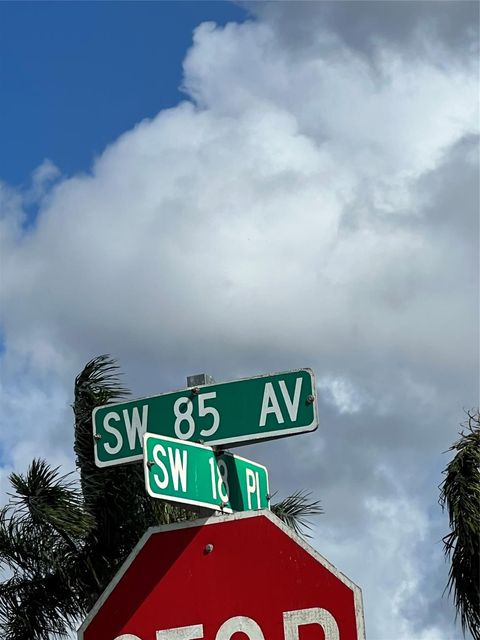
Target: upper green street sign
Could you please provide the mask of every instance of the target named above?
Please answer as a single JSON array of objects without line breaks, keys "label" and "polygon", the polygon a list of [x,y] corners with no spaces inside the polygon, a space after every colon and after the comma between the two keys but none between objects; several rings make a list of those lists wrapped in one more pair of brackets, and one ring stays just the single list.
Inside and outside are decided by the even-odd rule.
[{"label": "upper green street sign", "polygon": [[315,430],[318,425],[314,374],[309,368],[261,376],[224,383],[206,385],[132,401],[96,407],[92,415],[96,466],[103,467],[142,459],[143,435],[147,432],[183,440],[189,440],[214,445],[231,446],[286,436]]},{"label": "upper green street sign", "polygon": [[144,437],[144,470],[147,493],[151,496],[190,507],[202,507],[227,512],[269,508],[269,496],[268,475],[265,467],[241,457],[225,452],[217,455],[211,447],[187,441],[146,433]]}]

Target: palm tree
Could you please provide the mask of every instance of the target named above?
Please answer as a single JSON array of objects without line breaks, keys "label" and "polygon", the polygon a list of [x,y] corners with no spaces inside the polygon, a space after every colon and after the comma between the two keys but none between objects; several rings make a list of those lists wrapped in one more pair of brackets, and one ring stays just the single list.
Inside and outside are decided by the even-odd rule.
[{"label": "palm tree", "polygon": [[449,577],[446,589],[453,593],[456,615],[460,617],[463,633],[468,629],[475,640],[480,640],[480,414],[478,410],[469,412],[465,430],[460,432],[460,437],[448,450],[457,452],[444,471],[445,478],[440,487],[440,505],[448,510],[450,533],[443,538],[445,555],[450,561]]},{"label": "palm tree", "polygon": [[60,477],[57,469],[51,469],[43,460],[33,460],[26,475],[11,473],[10,480],[15,492],[10,503],[0,511],[0,566],[8,571],[9,577],[0,584],[0,636],[5,640],[46,640],[63,636],[85,610],[85,593],[91,582],[90,560],[86,552],[85,541],[93,527],[93,518],[85,509],[80,492],[66,476]]},{"label": "palm tree", "polygon": [[[33,460],[26,474],[11,474],[10,480],[15,491],[9,504],[0,513],[0,567],[6,568],[11,574],[0,585],[0,637],[5,640],[47,640],[64,637],[91,608],[148,526],[184,520],[195,516],[190,512],[170,506],[149,497],[145,492],[142,465],[138,463],[100,469],[96,467],[93,455],[91,413],[96,406],[114,402],[127,397],[128,391],[121,385],[117,363],[106,354],[90,361],[76,378],[73,409],[75,417],[75,450],[80,479],[76,482],[52,469],[45,461]],[[308,494],[299,492],[272,506],[272,510],[300,534],[308,527],[308,517],[322,512],[318,501],[309,500]]]}]

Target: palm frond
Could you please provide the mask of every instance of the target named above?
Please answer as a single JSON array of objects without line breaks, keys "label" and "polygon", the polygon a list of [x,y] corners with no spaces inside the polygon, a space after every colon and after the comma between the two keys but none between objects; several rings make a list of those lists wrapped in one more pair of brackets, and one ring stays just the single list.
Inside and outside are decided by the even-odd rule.
[{"label": "palm frond", "polygon": [[25,475],[14,473],[10,474],[10,481],[16,493],[11,502],[11,508],[15,508],[17,519],[28,519],[33,525],[44,524],[49,524],[62,534],[75,538],[85,536],[93,525],[93,520],[83,507],[82,497],[74,481],[66,481],[70,474],[60,476],[58,468],[52,469],[45,460],[34,459],[30,465]]},{"label": "palm frond", "polygon": [[13,572],[21,572],[26,575],[35,575],[44,571],[52,565],[52,552],[58,537],[53,530],[46,528],[43,532],[37,527],[32,526],[13,517],[9,517],[9,508],[5,507],[0,513],[0,567],[9,569]]},{"label": "palm frond", "polygon": [[298,491],[275,504],[271,505],[271,511],[298,534],[304,537],[311,537],[305,530],[309,530],[312,528],[308,517],[319,515],[324,513],[319,500],[310,500],[311,492],[302,491]]},{"label": "palm frond", "polygon": [[86,411],[88,417],[90,417],[90,411],[92,407],[119,401],[129,396],[129,390],[121,385],[120,378],[121,374],[119,366],[113,358],[108,354],[104,354],[94,358],[87,363],[79,375],[75,378],[75,401],[73,406],[75,415],[81,417],[83,411]]},{"label": "palm frond", "polygon": [[465,431],[460,432],[460,437],[448,450],[457,452],[444,471],[445,478],[440,487],[440,505],[448,512],[450,531],[443,539],[445,556],[450,559],[449,577],[446,588],[453,596],[457,614],[460,618],[462,629],[465,634],[467,628],[476,640],[480,640],[480,415],[478,410],[469,412]]},{"label": "palm frond", "polygon": [[75,596],[64,582],[63,577],[53,573],[43,576],[36,576],[28,578],[14,576],[3,582],[0,586],[0,637],[4,640],[48,640],[68,637],[69,631],[77,622],[79,617],[78,603]]},{"label": "palm frond", "polygon": [[68,479],[69,474],[62,476],[42,460],[34,460],[25,474],[11,474],[10,480],[15,493],[11,495],[10,501],[0,512],[0,568],[8,570],[9,577],[0,584],[0,637],[9,640],[39,640],[65,637],[69,630],[88,609],[85,603],[84,593],[91,591],[92,585],[96,586],[88,555],[84,553],[84,539],[92,529],[93,523],[91,515],[86,512],[76,483]]},{"label": "palm frond", "polygon": [[9,577],[0,583],[0,638],[7,640],[42,640],[53,637],[64,637],[78,619],[79,615],[86,612],[79,593],[79,579],[73,570],[77,555],[60,535],[45,524],[34,525],[25,518],[17,520],[14,515],[6,518],[6,512],[4,508],[0,522],[0,566],[9,568]]}]

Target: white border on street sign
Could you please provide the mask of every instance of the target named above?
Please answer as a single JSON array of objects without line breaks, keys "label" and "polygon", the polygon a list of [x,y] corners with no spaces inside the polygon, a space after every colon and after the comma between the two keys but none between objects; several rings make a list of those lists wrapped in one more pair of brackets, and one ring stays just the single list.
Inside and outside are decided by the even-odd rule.
[{"label": "white border on street sign", "polygon": [[[310,375],[312,384],[312,392],[314,397],[313,406],[313,420],[309,425],[287,429],[280,429],[268,432],[267,437],[263,436],[261,431],[253,434],[233,438],[226,438],[208,441],[209,446],[227,445],[231,447],[240,446],[259,441],[265,442],[286,436],[315,431],[319,424],[315,373],[310,367],[281,372],[265,374],[223,382],[217,382],[213,385],[198,385],[199,390],[205,388],[210,389],[215,386],[238,383],[251,380],[286,375],[306,371]],[[94,438],[97,434],[95,423],[95,416],[98,411],[108,408],[113,410],[128,403],[140,403],[164,396],[187,391],[194,387],[189,387],[150,396],[125,400],[118,403],[102,405],[92,409],[92,425],[94,441],[94,453],[95,465],[100,468],[131,463],[143,460],[143,453],[122,458],[117,458],[106,461],[99,460],[97,453],[98,441]],[[163,434],[154,434],[157,435],[164,437]]]},{"label": "white border on street sign", "polygon": [[360,587],[347,577],[269,510],[238,512],[224,516],[215,516],[197,520],[150,527],[145,533],[134,548],[100,597],[90,611],[77,632],[78,640],[84,640],[84,633],[89,625],[127,571],[149,538],[153,535],[164,532],[202,526],[219,524],[226,521],[238,520],[255,517],[265,517],[278,527],[298,545],[344,584],[353,591],[357,634],[358,640],[365,640],[365,629],[362,593]]},{"label": "white border on street sign", "polygon": [[[146,493],[154,498],[161,499],[167,502],[177,504],[185,504],[207,508],[213,511],[220,511],[229,515],[235,511],[229,507],[220,508],[216,503],[209,503],[183,498],[177,499],[170,494],[163,494],[151,491],[148,480],[149,476],[148,460],[143,455],[143,463]],[[180,444],[203,449],[207,449],[214,453],[213,447],[186,440],[182,440],[148,432],[143,435],[143,445],[144,453],[146,450],[146,441],[150,438],[159,438],[171,442],[175,445]],[[267,487],[267,495],[269,492],[269,480],[267,468],[263,465],[227,451],[224,454],[253,465],[265,471]]]},{"label": "white border on street sign", "polygon": [[[149,475],[148,461],[144,455],[143,457],[144,462],[143,467],[144,467],[145,487],[149,496],[169,502],[177,503],[207,508],[214,511],[222,511],[219,506],[220,505],[185,498],[177,499],[173,496],[169,494],[155,493],[151,491],[148,479]],[[171,442],[175,445],[179,443],[188,447],[199,448],[205,450],[209,450],[213,453],[213,448],[209,446],[186,440],[181,440],[161,435],[146,432],[143,437],[143,443],[144,453],[146,450],[146,441],[150,438],[160,438]],[[233,509],[225,507],[223,511],[229,514],[233,513]]]}]

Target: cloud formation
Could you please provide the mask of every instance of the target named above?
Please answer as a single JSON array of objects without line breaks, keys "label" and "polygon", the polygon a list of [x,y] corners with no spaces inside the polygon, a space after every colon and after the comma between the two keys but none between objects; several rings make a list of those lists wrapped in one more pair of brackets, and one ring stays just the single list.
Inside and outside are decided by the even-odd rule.
[{"label": "cloud formation", "polygon": [[[379,3],[272,3],[258,6],[259,19],[220,28],[209,22],[199,26],[184,63],[185,101],[126,132],[97,158],[89,174],[60,178],[51,163],[37,169],[27,195],[2,185],[0,192],[2,244],[3,415],[6,426],[0,441],[3,470],[23,468],[35,454],[71,466],[72,419],[68,409],[74,375],[91,356],[108,351],[119,358],[138,396],[183,387],[186,375],[206,370],[220,380],[305,366],[314,367],[319,381],[321,427],[315,434],[243,449],[244,454],[268,465],[272,483],[284,494],[305,486],[322,499],[326,512],[314,529],[314,545],[364,588],[367,634],[373,640],[455,640],[452,612],[441,598],[446,573],[439,543],[446,526],[435,500],[444,460],[441,453],[455,437],[463,409],[475,404],[478,385],[478,68],[470,55],[475,45],[464,2],[451,23],[451,6],[399,2],[388,17]],[[34,193],[39,208],[34,221],[26,225],[25,207]]]}]

